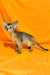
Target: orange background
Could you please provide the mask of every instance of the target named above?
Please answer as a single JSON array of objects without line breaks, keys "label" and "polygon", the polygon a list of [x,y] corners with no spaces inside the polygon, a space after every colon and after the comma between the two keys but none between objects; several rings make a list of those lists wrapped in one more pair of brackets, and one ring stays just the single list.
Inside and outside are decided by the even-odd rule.
[{"label": "orange background", "polygon": [[[49,11],[50,6],[48,1],[46,0],[0,0],[0,75],[50,75],[50,35],[49,36],[50,32],[50,14],[49,16],[50,9]],[[6,21],[11,23],[17,20],[18,20],[18,25],[17,30],[29,33],[30,34],[35,37],[35,38],[39,43],[41,45],[45,48],[48,48],[49,50],[48,52],[42,50],[35,45],[34,48],[33,52],[31,53],[28,52],[28,49],[23,48],[22,50],[22,54],[20,55],[18,55],[15,51],[15,45],[11,40],[10,34],[9,33],[5,31],[3,23],[3,19],[6,19]]]}]

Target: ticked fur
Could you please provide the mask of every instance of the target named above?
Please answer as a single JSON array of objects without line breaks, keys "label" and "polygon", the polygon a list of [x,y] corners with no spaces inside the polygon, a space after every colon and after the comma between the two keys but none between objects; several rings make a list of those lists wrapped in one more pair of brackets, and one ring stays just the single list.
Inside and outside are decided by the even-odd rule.
[{"label": "ticked fur", "polygon": [[36,41],[33,36],[29,34],[24,32],[20,32],[16,31],[16,28],[18,24],[18,21],[15,21],[15,22],[11,24],[12,23],[7,23],[7,21],[5,20],[3,20],[5,28],[8,32],[10,32],[13,43],[14,41],[16,45],[16,49],[15,52],[16,50],[19,54],[22,53],[22,45],[24,44],[28,45],[30,49],[29,52],[33,51],[34,44],[32,43],[34,43],[42,49],[48,51],[48,49],[46,49],[39,45]]}]

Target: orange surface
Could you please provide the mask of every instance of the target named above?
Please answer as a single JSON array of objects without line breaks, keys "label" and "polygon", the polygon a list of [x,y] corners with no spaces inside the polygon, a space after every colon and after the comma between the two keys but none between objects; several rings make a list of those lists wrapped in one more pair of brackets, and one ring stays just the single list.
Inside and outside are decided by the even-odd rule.
[{"label": "orange surface", "polygon": [[[50,20],[49,10],[50,6],[48,1],[44,0],[0,0],[0,75],[50,75]],[[9,33],[5,31],[3,23],[3,19],[6,19],[7,21],[12,23],[13,22],[17,20],[18,20],[19,23],[18,24],[17,30],[26,32],[34,36],[35,38],[39,43],[41,45],[45,48],[48,48],[49,50],[48,52],[42,50],[35,45],[34,48],[33,52],[31,53],[28,52],[28,49],[23,48],[22,50],[22,54],[20,55],[19,56],[16,52],[15,54],[15,45],[11,40],[10,34]]]}]

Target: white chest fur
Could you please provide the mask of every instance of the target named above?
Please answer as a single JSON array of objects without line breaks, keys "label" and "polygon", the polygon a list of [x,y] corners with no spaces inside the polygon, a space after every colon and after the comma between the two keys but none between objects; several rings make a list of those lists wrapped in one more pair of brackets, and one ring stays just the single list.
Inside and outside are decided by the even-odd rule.
[{"label": "white chest fur", "polygon": [[15,43],[16,38],[16,34],[14,33],[12,34],[11,35],[12,41],[14,41]]}]

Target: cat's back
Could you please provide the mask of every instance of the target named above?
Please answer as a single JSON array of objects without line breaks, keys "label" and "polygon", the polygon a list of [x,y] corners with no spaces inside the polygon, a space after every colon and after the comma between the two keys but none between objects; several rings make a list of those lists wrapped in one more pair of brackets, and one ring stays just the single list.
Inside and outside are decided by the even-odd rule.
[{"label": "cat's back", "polygon": [[27,33],[23,32],[18,32],[18,35],[24,36],[25,37],[29,37],[27,38],[32,37],[33,37],[33,36]]},{"label": "cat's back", "polygon": [[15,32],[19,38],[27,39],[31,39],[33,36],[27,33],[23,32],[21,32],[15,31]]}]

